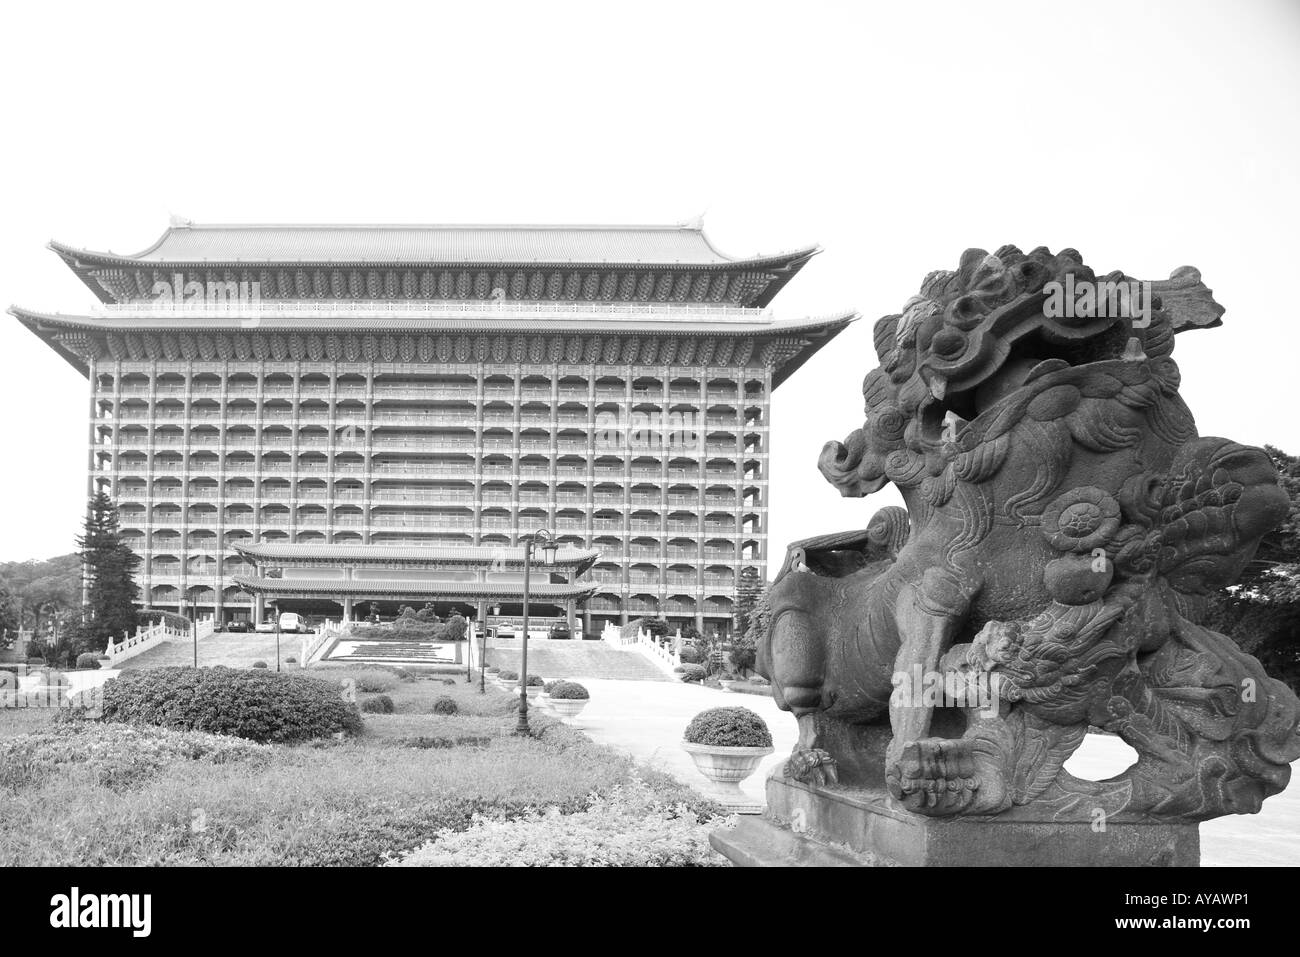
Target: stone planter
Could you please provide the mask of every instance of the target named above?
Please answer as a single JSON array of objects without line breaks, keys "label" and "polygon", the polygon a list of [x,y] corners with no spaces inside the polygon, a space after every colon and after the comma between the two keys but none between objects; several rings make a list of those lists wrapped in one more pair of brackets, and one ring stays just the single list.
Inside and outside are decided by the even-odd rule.
[{"label": "stone planter", "polygon": [[735,686],[745,683],[734,679],[720,679],[719,684],[722,689],[729,692],[733,691]]},{"label": "stone planter", "polygon": [[498,678],[497,683],[502,690],[509,692],[513,692],[517,689],[518,683],[517,679],[515,680],[508,680]]},{"label": "stone planter", "polygon": [[533,686],[528,686],[526,690],[527,697],[530,701],[536,699],[541,695],[544,690],[544,686],[535,685]]},{"label": "stone planter", "polygon": [[562,719],[566,721],[575,717],[583,711],[590,699],[561,699],[549,698],[550,710]]},{"label": "stone planter", "polygon": [[761,813],[763,806],[742,792],[739,785],[756,770],[764,757],[773,753],[773,747],[732,747],[682,742],[682,747],[692,758],[697,768],[713,785],[710,795],[729,810],[736,813],[754,814]]}]

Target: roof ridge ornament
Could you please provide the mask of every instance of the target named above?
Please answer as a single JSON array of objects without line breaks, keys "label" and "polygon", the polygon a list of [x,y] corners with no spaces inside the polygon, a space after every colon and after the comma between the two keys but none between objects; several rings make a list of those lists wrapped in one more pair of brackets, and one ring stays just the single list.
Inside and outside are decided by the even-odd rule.
[{"label": "roof ridge ornament", "polygon": [[169,213],[169,227],[174,229],[181,228],[191,228],[194,224],[192,220],[174,213]]}]

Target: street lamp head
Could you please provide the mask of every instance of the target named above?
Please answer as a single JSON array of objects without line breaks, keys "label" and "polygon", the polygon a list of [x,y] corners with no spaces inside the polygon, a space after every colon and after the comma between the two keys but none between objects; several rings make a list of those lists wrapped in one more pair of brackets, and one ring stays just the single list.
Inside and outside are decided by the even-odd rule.
[{"label": "street lamp head", "polygon": [[541,548],[543,557],[543,564],[548,567],[554,566],[558,549],[558,543],[553,539],[543,541]]}]

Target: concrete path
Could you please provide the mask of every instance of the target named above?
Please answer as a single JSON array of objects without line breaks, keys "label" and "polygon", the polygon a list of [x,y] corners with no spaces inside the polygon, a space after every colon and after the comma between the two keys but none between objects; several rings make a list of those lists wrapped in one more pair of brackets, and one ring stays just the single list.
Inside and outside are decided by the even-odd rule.
[{"label": "concrete path", "polygon": [[[762,716],[773,733],[775,751],[742,786],[746,794],[762,802],[766,776],[786,759],[797,737],[793,716],[779,710],[770,697],[732,693],[681,683],[583,679],[592,696],[590,704],[572,724],[600,743],[616,747],[640,761],[670,773],[687,784],[707,794],[709,784],[679,745],[686,725],[695,714],[709,707],[744,706]],[[1297,772],[1290,789],[1267,800],[1259,815],[1238,815],[1216,819],[1201,826],[1202,862],[1205,866],[1247,865],[1300,866],[1300,782]],[[1091,735],[1066,765],[1071,774],[1095,780],[1121,772],[1133,759],[1126,746],[1116,738]],[[1300,772],[1300,761],[1292,769]]]}]

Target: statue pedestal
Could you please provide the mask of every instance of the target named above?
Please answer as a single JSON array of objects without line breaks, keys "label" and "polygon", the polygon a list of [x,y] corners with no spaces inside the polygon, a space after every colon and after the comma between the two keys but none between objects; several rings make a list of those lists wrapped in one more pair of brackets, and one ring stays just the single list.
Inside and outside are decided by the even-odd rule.
[{"label": "statue pedestal", "polygon": [[720,829],[710,834],[711,845],[737,866],[1195,866],[1199,865],[1199,834],[1196,824],[1107,822],[1103,831],[1086,822],[1060,822],[1026,819],[1022,808],[1012,817],[931,818],[903,810],[880,789],[822,789],[774,776],[766,784],[768,807],[761,817],[743,817],[734,829]]}]

